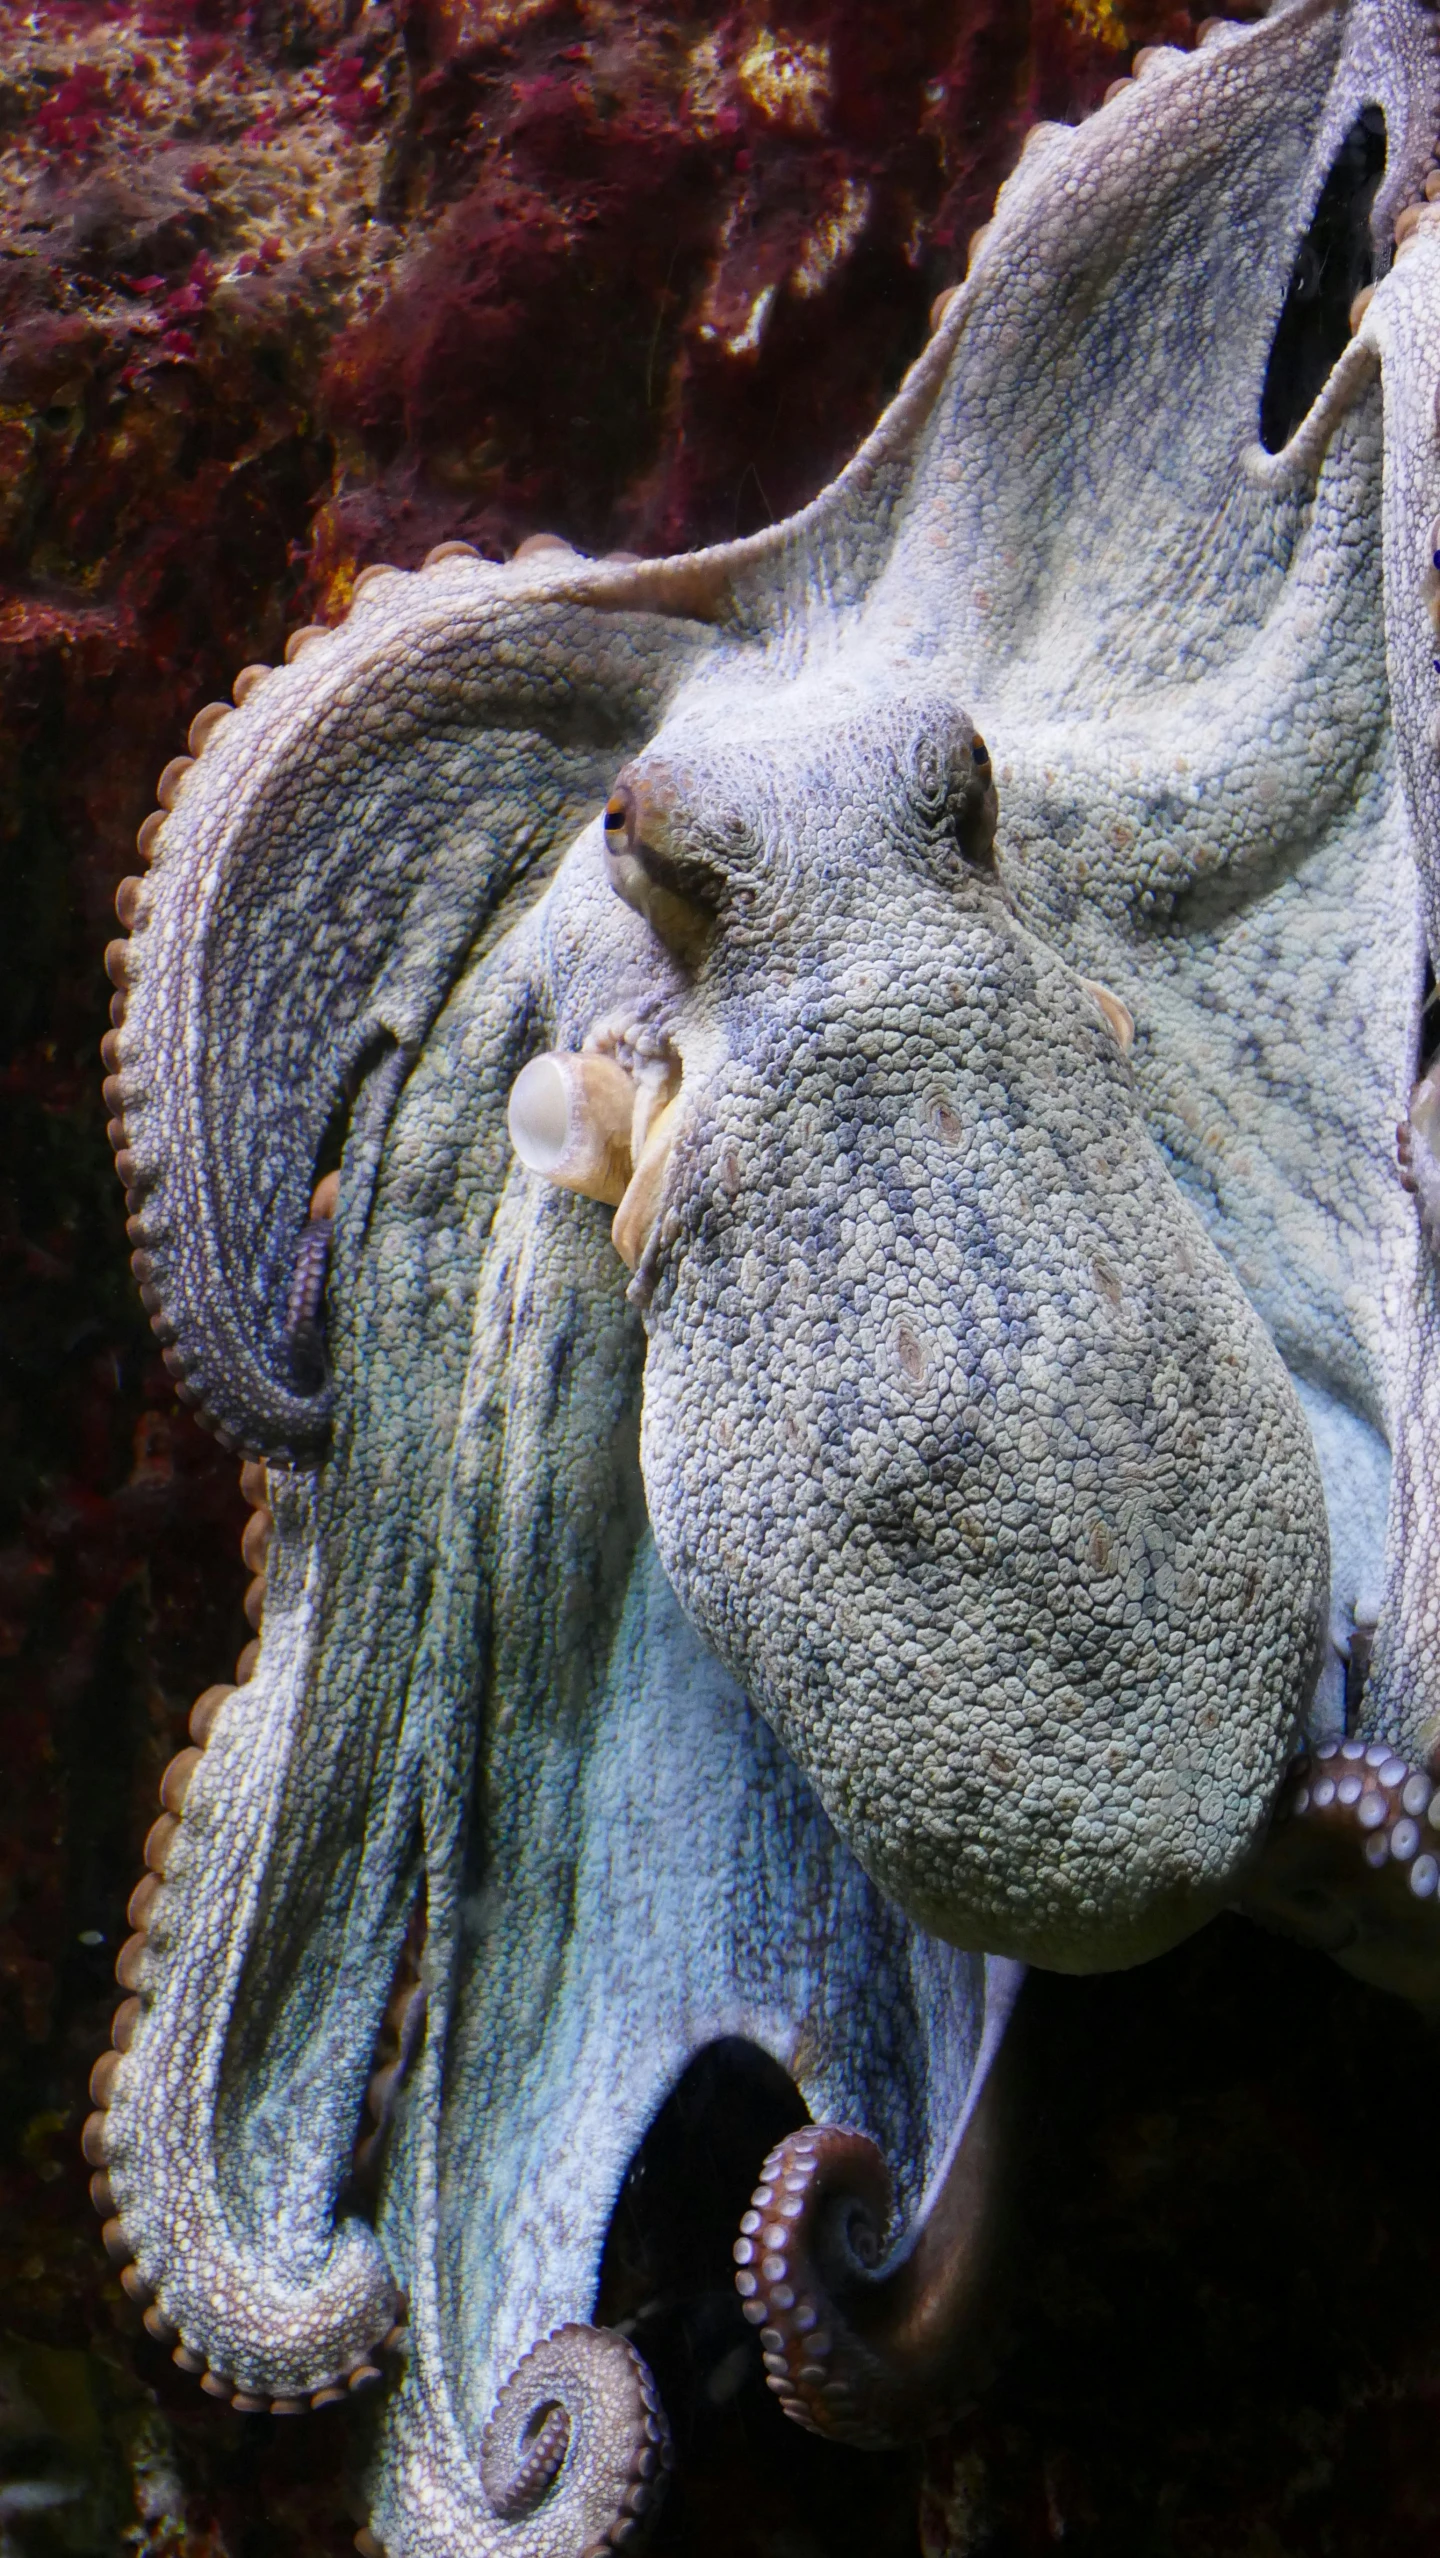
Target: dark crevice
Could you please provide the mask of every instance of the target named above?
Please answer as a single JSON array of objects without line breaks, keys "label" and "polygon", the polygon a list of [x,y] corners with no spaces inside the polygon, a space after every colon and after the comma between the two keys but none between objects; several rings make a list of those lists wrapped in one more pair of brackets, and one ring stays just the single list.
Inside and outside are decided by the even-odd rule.
[{"label": "dark crevice", "polygon": [[397,1041],[389,1029],[376,1029],[347,1068],[319,1138],[312,1171],[312,1186],[332,1171],[340,1170],[350,1129],[365,1087],[395,1053]]},{"label": "dark crevice", "polygon": [[1437,988],[1434,966],[1427,957],[1419,1020],[1415,1066],[1415,1081],[1421,1080],[1431,1066],[1440,1047],[1440,992]]},{"label": "dark crevice", "polygon": [[1260,434],[1265,450],[1279,453],[1308,412],[1350,339],[1350,309],[1356,294],[1374,279],[1375,261],[1370,217],[1387,158],[1384,110],[1373,104],[1363,107],[1342,142],[1296,257],[1272,346],[1261,399]]},{"label": "dark crevice", "polygon": [[396,1962],[375,2042],[363,2113],[357,2132],[349,2179],[340,2196],[340,2208],[374,2221],[400,2098],[419,2052],[427,2012],[423,1962],[428,1932],[428,1903],[423,1871],[423,1843],[417,1832],[409,1864],[422,1868],[422,1879]]},{"label": "dark crevice", "polygon": [[1362,1709],[1364,1692],[1372,1657],[1375,1633],[1375,1627],[1356,1623],[1351,1633],[1345,1665],[1345,1729],[1353,1733],[1358,1726]]},{"label": "dark crevice", "polygon": [[[300,1233],[288,1284],[285,1325],[292,1381],[297,1392],[310,1397],[322,1392],[328,1381],[324,1301],[332,1234],[332,1219],[310,1217]],[[396,1055],[396,1042],[387,1030],[373,1036],[347,1073],[321,1133],[311,1176],[311,1197],[323,1177],[339,1171],[360,1097],[371,1078]]]}]

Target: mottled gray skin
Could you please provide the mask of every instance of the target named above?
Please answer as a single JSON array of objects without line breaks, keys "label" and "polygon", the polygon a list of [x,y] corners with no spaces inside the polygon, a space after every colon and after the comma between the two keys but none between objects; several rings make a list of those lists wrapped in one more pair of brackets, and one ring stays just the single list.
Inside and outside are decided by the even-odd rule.
[{"label": "mottled gray skin", "polygon": [[853,699],[835,674],[773,700],[694,685],[627,779],[683,769],[665,847],[720,898],[712,949],[665,1020],[685,1066],[682,1127],[641,1287],[650,1292],[641,1462],[656,1545],[687,1614],[760,1706],[868,1871],[929,1931],[1065,1968],[1132,1961],[1188,1930],[1224,1897],[1262,1829],[1312,1681],[1323,1580],[1324,1503],[1305,1424],[1271,1341],[1179,1192],[1146,1128],[1129,1068],[1093,995],[1018,920],[1002,882],[956,846],[950,771],[969,758],[970,727],[936,689]]},{"label": "mottled gray skin", "polygon": [[[1440,1731],[1440,1602],[1434,1598],[1437,1280],[1395,1166],[1437,859],[1426,523],[1439,502],[1440,243],[1423,222],[1307,421],[1273,459],[1255,441],[1260,384],[1292,257],[1342,133],[1372,98],[1390,125],[1376,242],[1419,188],[1440,116],[1436,22],[1415,0],[1303,0],[1148,70],[1082,129],[1035,136],[936,339],[856,463],[794,522],[726,551],[637,566],[546,554],[502,571],[463,557],[383,580],[211,736],[162,831],[130,948],[122,1159],[175,1365],[236,1443],[269,1456],[276,1521],[258,1673],[219,1713],[151,1917],[140,2023],[110,2091],[108,2169],[128,2240],[185,2340],[248,2390],[308,2390],[366,2351],[407,2291],[412,2350],[376,2437],[373,2522],[392,2558],[580,2558],[564,2499],[502,2526],[480,2486],[477,2445],[497,2388],[533,2338],[592,2309],[599,2249],[627,2155],[689,2055],[719,2033],[747,2033],[791,2067],[811,2108],[871,2133],[914,2214],[973,2100],[1014,1980],[1001,1950],[1073,1967],[1135,1959],[1201,1921],[1242,1877],[1303,1714],[1331,1723],[1356,1599],[1384,1599],[1366,1725],[1418,1751]],[[602,1206],[542,1186],[509,1158],[504,1098],[525,1059],[619,1012],[669,1033],[685,1071],[660,1221],[629,1298]],[[335,2211],[405,1917],[424,1883],[430,2021],[389,2152],[376,2229]],[[608,884],[597,812],[621,769],[662,795],[705,929],[679,960]],[[328,1298],[330,1386],[298,1394],[282,1323],[322,1133],[345,1079],[357,1080]],[[999,793],[998,875],[958,824],[972,723],[989,739]],[[1081,978],[1103,979],[1136,1018],[1129,1063]]]}]

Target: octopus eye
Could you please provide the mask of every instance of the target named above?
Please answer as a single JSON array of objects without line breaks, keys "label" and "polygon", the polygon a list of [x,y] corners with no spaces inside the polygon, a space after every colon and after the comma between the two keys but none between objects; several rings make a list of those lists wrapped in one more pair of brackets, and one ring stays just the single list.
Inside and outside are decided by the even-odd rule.
[{"label": "octopus eye", "polygon": [[673,955],[689,966],[699,961],[714,921],[717,888],[685,848],[683,819],[678,824],[675,794],[663,781],[641,777],[633,788],[622,780],[605,803],[602,828],[606,869],[615,892],[648,922]]},{"label": "octopus eye", "polygon": [[908,779],[911,805],[925,837],[928,861],[951,883],[959,877],[954,867],[957,854],[968,872],[993,870],[996,805],[992,761],[983,737],[948,718],[932,734],[919,736],[911,751]]}]

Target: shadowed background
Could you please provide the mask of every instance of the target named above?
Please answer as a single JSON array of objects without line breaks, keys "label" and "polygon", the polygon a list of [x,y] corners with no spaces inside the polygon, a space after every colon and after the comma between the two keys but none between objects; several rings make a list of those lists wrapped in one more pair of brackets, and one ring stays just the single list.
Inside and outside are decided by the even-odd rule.
[{"label": "shadowed background", "polygon": [[[496,557],[541,528],[593,549],[665,550],[750,530],[804,502],[834,473],[895,388],[1032,120],[1088,112],[1142,41],[1190,41],[1191,12],[1157,0],[827,0],[777,7],[569,0],[175,0],[175,5],[0,4],[0,838],[6,961],[0,1019],[0,1434],[0,2558],[315,2558],[350,2547],[345,2415],[249,2420],[212,2407],[144,2336],[101,2251],[77,2146],[88,2072],[118,1997],[110,1974],[158,1783],[196,1691],[227,1672],[246,1638],[236,1473],[178,1407],[132,1289],[98,1086],[111,903],[160,768],[242,663],[278,657],[289,628],[343,614],[357,570],[462,536]],[[1030,1989],[1031,2083],[1009,2324],[986,2398],[927,2459],[870,2460],[805,2441],[772,2408],[753,2359],[727,2362],[728,2241],[786,2099],[768,2083],[692,2073],[631,2175],[606,2262],[608,2310],[640,2316],[676,2406],[687,2464],[655,2548],[683,2558],[905,2558],[1023,2558],[1058,2547],[1113,2558],[1431,2558],[1440,2541],[1440,2252],[1431,2236],[1440,2067],[1426,2026],[1230,1921],[1142,1974]]]}]

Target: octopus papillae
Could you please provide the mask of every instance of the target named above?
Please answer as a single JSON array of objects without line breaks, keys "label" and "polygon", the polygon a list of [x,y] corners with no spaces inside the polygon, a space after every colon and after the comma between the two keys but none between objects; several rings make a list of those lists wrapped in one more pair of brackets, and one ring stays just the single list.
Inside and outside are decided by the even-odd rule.
[{"label": "octopus papillae", "polygon": [[849,468],[801,515],[736,545],[650,562],[532,541],[503,567],[448,542],[416,573],[367,569],[342,627],[307,630],[195,720],[121,894],[107,1093],[140,1285],[181,1394],[245,1460],[255,1641],[167,1774],[85,2140],[107,2244],[177,2362],[238,2408],[293,2411],[376,2385],[364,2549],[402,2558],[597,2558],[645,2531],[668,2474],[666,2411],[632,2337],[594,2322],[598,2265],[627,2162],[696,2055],[746,2044],[788,2075],[797,2108],[734,2235],[735,2281],[774,2392],[795,2422],[861,2445],[925,2432],[954,2400],[982,2328],[1008,2018],[1025,1963],[1075,1971],[1140,1962],[1237,1902],[1398,1994],[1440,1998],[1440,1355],[1440,1072],[1429,1071],[1440,858],[1434,614],[1440,590],[1440,24],[1422,0],[1298,0],[1145,56],[1087,123],[1037,128],[900,394]]}]

